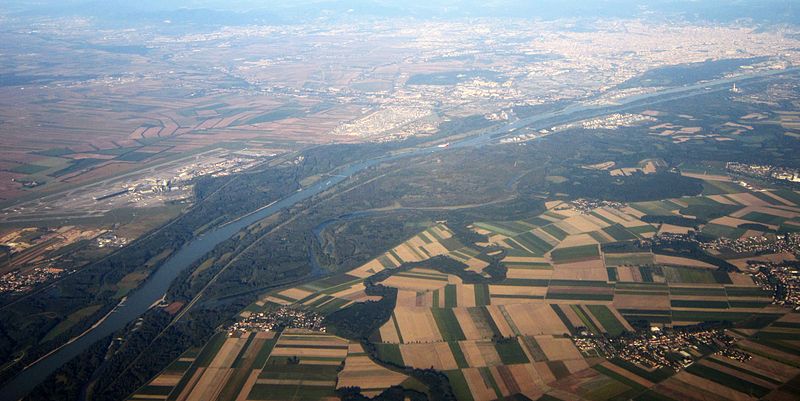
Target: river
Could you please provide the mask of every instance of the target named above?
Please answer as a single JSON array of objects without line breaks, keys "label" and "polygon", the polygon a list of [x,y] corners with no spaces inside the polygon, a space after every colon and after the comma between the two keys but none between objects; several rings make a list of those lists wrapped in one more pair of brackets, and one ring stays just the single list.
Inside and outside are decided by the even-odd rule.
[{"label": "river", "polygon": [[380,163],[425,154],[431,154],[457,148],[482,146],[523,127],[542,128],[622,111],[655,103],[727,89],[734,82],[793,72],[799,69],[771,71],[733,78],[729,78],[629,97],[614,105],[585,105],[574,103],[562,109],[511,122],[494,130],[455,142],[447,147],[425,147],[390,155],[383,155],[348,165],[333,175],[257,211],[214,229],[188,242],[155,271],[138,289],[133,292],[102,321],[82,336],[33,363],[0,389],[0,401],[16,401],[28,394],[51,374],[95,343],[121,329],[144,313],[166,293],[173,280],[183,271],[217,246],[248,226],[332,187],[363,170]]}]

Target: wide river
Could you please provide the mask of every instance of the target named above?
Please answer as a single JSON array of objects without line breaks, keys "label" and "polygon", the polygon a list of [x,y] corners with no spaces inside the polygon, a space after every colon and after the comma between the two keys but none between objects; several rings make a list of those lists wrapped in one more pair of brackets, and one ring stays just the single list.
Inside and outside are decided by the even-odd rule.
[{"label": "wide river", "polygon": [[29,366],[3,387],[0,391],[0,401],[16,401],[28,394],[55,371],[98,341],[121,329],[144,313],[165,294],[172,282],[180,273],[224,241],[248,226],[332,187],[361,171],[379,163],[412,156],[442,152],[452,148],[482,146],[521,127],[543,128],[662,102],[726,89],[734,82],[799,71],[792,70],[771,71],[733,78],[721,79],[700,84],[668,89],[646,94],[629,97],[619,101],[614,105],[586,105],[575,103],[557,111],[544,113],[529,118],[516,120],[496,129],[452,143],[449,147],[437,147],[417,148],[406,152],[389,155],[382,155],[346,166],[333,175],[259,210],[206,233],[188,242],[156,270],[154,274],[137,289],[104,320],[75,340],[65,345]]}]

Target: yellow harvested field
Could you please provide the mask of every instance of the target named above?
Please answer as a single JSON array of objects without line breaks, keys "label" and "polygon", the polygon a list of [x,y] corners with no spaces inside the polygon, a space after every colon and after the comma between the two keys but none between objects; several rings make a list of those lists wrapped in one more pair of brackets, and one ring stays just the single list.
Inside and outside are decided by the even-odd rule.
[{"label": "yellow harvested field", "polygon": [[752,276],[746,274],[736,273],[727,273],[730,278],[733,286],[734,286],[758,287],[753,280]]},{"label": "yellow harvested field", "polygon": [[579,234],[575,235],[568,235],[555,249],[589,245],[598,244],[598,242],[588,234]]},{"label": "yellow harvested field", "polygon": [[502,306],[512,320],[522,336],[523,335],[530,335],[553,334],[559,335],[569,332],[550,306],[544,302],[536,303],[509,305]]},{"label": "yellow harvested field", "polygon": [[500,365],[502,361],[493,343],[485,340],[475,341],[468,340],[466,341],[461,341],[458,343],[468,365],[472,367],[482,367]]},{"label": "yellow harvested field", "polygon": [[574,310],[568,305],[564,305],[560,307],[560,308],[571,324],[575,327],[581,327],[586,326]]},{"label": "yellow harvested field", "polygon": [[442,341],[438,328],[429,308],[421,307],[396,307],[394,313],[399,329],[402,334],[405,343],[425,342]]},{"label": "yellow harvested field", "polygon": [[463,262],[469,267],[466,270],[472,271],[476,273],[482,273],[485,268],[489,266],[489,263],[479,259],[475,258],[471,258]]},{"label": "yellow harvested field", "polygon": [[513,279],[548,279],[552,277],[553,271],[548,269],[525,269],[509,268],[507,273],[507,277]]},{"label": "yellow harvested field", "polygon": [[300,385],[314,387],[333,387],[336,385],[336,381],[332,380],[307,380],[285,379],[259,379],[255,382],[258,384],[277,385],[294,385],[292,386]]},{"label": "yellow harvested field", "polygon": [[468,227],[477,233],[483,235],[489,235],[493,232],[477,227],[473,226],[470,226]]},{"label": "yellow harvested field", "polygon": [[547,362],[536,362],[532,364],[538,375],[541,379],[543,383],[550,383],[556,380],[556,378],[548,366]]},{"label": "yellow harvested field", "polygon": [[671,307],[670,301],[668,295],[659,296],[651,295],[622,294],[617,292],[614,296],[613,305],[616,309],[636,309],[659,310],[669,310]]},{"label": "yellow harvested field", "polygon": [[554,271],[575,270],[592,269],[605,268],[605,264],[602,258],[598,257],[596,259],[592,259],[575,262],[567,263],[556,264],[553,269]]},{"label": "yellow harvested field", "polygon": [[290,346],[307,346],[338,347],[342,347],[347,344],[343,339],[331,335],[317,336],[310,337],[306,336],[285,335],[280,338],[279,346],[289,345]]},{"label": "yellow harvested field", "polygon": [[550,211],[564,218],[572,217],[581,215],[581,212],[570,207],[566,206],[565,207],[561,207]]},{"label": "yellow harvested field", "polygon": [[[710,223],[720,225],[736,228],[740,225],[745,224],[755,224],[756,222],[740,219],[728,216],[723,217],[719,218],[710,221]],[[777,229],[777,226],[772,226],[771,229]]]},{"label": "yellow harvested field", "polygon": [[429,231],[436,233],[440,237],[445,239],[450,238],[453,236],[452,232],[444,226],[442,225],[437,225],[435,226],[430,228]]},{"label": "yellow harvested field", "polygon": [[[271,296],[267,296],[262,300],[265,302],[270,302],[276,304],[285,306],[288,305],[292,304],[293,302],[283,299]],[[259,306],[263,306],[263,304]]]},{"label": "yellow harvested field", "polygon": [[698,364],[703,366],[710,367],[728,375],[742,379],[761,387],[768,388],[776,388],[777,386],[769,381],[756,377],[747,374],[736,369],[731,368],[726,366],[721,366],[718,364],[713,362],[709,359],[702,360],[698,361]]},{"label": "yellow harvested field", "polygon": [[379,331],[380,337],[382,342],[393,343],[401,343],[395,326],[394,318],[390,316],[390,318],[385,324],[380,327]]},{"label": "yellow harvested field", "polygon": [[589,368],[588,362],[584,359],[572,359],[568,360],[564,360],[563,362],[565,366],[571,374],[577,373],[584,370]]},{"label": "yellow harvested field", "polygon": [[404,363],[408,366],[424,369],[432,367],[439,370],[451,370],[459,368],[447,342],[437,342],[427,344],[401,344],[399,347]]},{"label": "yellow harvested field", "polygon": [[[400,266],[403,262],[412,262],[424,260],[434,256],[444,255],[450,252],[435,239],[434,233],[442,238],[451,238],[453,235],[451,231],[443,225],[437,225],[426,230],[421,233],[410,238],[401,244],[391,250],[398,256],[396,257],[389,251],[380,256],[385,258],[396,267]],[[348,272],[350,275],[361,278],[366,278],[385,269],[380,262],[378,257],[361,266]],[[433,242],[427,243],[422,237],[423,235]]]},{"label": "yellow harvested field", "polygon": [[759,355],[770,357],[770,359],[779,360],[785,360],[795,366],[800,365],[800,356],[783,352],[774,348],[754,342],[750,340],[745,339],[738,342],[738,346],[746,350],[751,349],[755,350]]},{"label": "yellow harvested field", "polygon": [[670,233],[671,234],[686,234],[694,230],[693,228],[687,227],[678,226],[666,224],[663,224],[658,232],[660,234]]},{"label": "yellow harvested field", "polygon": [[621,209],[620,210],[628,215],[636,217],[638,219],[639,219],[647,214],[643,212],[629,206],[626,206]]},{"label": "yellow harvested field", "polygon": [[339,373],[338,378],[337,388],[350,387],[359,386],[368,393],[374,395],[394,385],[398,385],[408,378],[406,375],[389,370],[373,362],[364,352],[363,348],[358,344],[351,344],[351,348],[345,362],[344,369]]},{"label": "yellow harvested field", "polygon": [[635,266],[618,266],[617,269],[618,282],[643,282],[643,280],[640,269]]},{"label": "yellow harvested field", "polygon": [[706,197],[708,198],[719,203],[729,205],[738,205],[737,203],[732,201],[728,199],[722,195],[711,195]]},{"label": "yellow harvested field", "polygon": [[232,369],[228,368],[216,368],[210,367],[205,369],[195,386],[194,386],[185,401],[201,401],[211,399],[216,399],[219,395],[232,372]]},{"label": "yellow harvested field", "polygon": [[[251,372],[243,386],[242,386],[238,395],[235,401],[247,401],[248,396],[252,388],[256,383],[261,372],[261,369],[256,369]],[[177,399],[181,399],[180,397]]]},{"label": "yellow harvested field", "polygon": [[490,295],[521,295],[540,296],[544,296],[547,292],[547,287],[520,286],[506,285],[500,285],[490,284],[489,289]]},{"label": "yellow harvested field", "polygon": [[515,365],[508,365],[507,367],[515,381],[519,387],[521,393],[531,399],[536,400],[543,394],[543,388],[544,382],[532,364],[519,364]]},{"label": "yellow harvested field", "polygon": [[504,263],[549,263],[549,260],[547,258],[539,257],[524,257],[506,256],[503,260]]},{"label": "yellow harvested field", "polygon": [[562,360],[583,359],[583,358],[580,352],[569,338],[558,338],[551,336],[535,336],[536,341],[540,346],[548,360],[552,361],[557,360]]},{"label": "yellow harvested field", "polygon": [[433,242],[433,243],[425,245],[423,248],[427,251],[427,253],[431,255],[431,257],[436,256],[443,255],[449,253],[449,251],[443,246],[439,243],[437,242]]},{"label": "yellow harvested field", "polygon": [[619,212],[614,209],[601,207],[593,210],[597,214],[615,223],[619,224],[623,224],[627,223],[638,220]]},{"label": "yellow harvested field", "polygon": [[652,387],[654,383],[644,378],[614,364],[606,361],[601,364],[605,368],[614,372],[622,376],[647,388]]},{"label": "yellow harvested field", "polygon": [[484,331],[476,325],[470,314],[468,309],[463,307],[458,307],[452,309],[455,316],[464,335],[467,340],[474,340],[488,338],[493,334],[489,331]]},{"label": "yellow harvested field", "polygon": [[192,392],[196,389],[196,385],[207,369],[203,367],[199,367],[191,377],[187,384],[178,396],[178,400],[186,401],[190,396]]},{"label": "yellow harvested field", "polygon": [[448,284],[448,281],[437,280],[431,279],[394,275],[381,282],[387,286],[405,290],[410,290],[429,291],[442,288]]},{"label": "yellow harvested field", "polygon": [[736,212],[731,214],[732,217],[742,217],[752,212],[756,212],[784,218],[791,219],[800,216],[800,211],[796,210],[796,208],[791,208],[787,206],[783,206],[779,208],[775,207],[761,207],[751,206],[742,209]]},{"label": "yellow harvested field", "polygon": [[534,235],[546,242],[552,246],[553,246],[557,245],[560,241],[560,240],[554,237],[541,228],[537,228],[532,231]]},{"label": "yellow harvested field", "polygon": [[515,334],[506,320],[503,315],[498,306],[494,305],[490,305],[485,307],[503,337],[510,337],[515,335]]},{"label": "yellow harvested field", "polygon": [[575,235],[579,234],[583,232],[579,228],[575,227],[568,223],[564,221],[558,221],[552,224],[554,226],[569,234],[570,235]]},{"label": "yellow harvested field", "polygon": [[497,399],[494,389],[484,380],[480,372],[477,368],[469,368],[461,370],[464,376],[468,385],[473,398],[476,401],[489,401]]},{"label": "yellow harvested field", "polygon": [[602,260],[598,259],[593,261],[571,263],[569,264],[556,265],[552,273],[551,279],[555,280],[580,280],[603,281],[608,281],[608,272],[604,265]]},{"label": "yellow harvested field", "polygon": [[363,278],[367,278],[385,269],[383,267],[377,259],[375,259],[361,266],[348,272],[348,274],[356,277]]},{"label": "yellow harvested field", "polygon": [[280,356],[291,357],[291,356],[304,357],[338,358],[342,358],[346,357],[347,349],[325,349],[303,348],[286,348],[276,347],[272,352],[272,356]]},{"label": "yellow harvested field", "polygon": [[749,193],[738,193],[736,194],[728,194],[727,197],[732,199],[742,205],[749,206],[767,207],[771,204]]},{"label": "yellow harvested field", "polygon": [[148,385],[157,386],[175,386],[179,383],[183,376],[184,375],[180,373],[172,374],[167,373],[163,373],[151,381]]},{"label": "yellow harvested field", "polygon": [[727,387],[710,380],[682,371],[673,377],[672,379],[681,383],[685,383],[705,390],[711,393],[719,396],[726,400],[737,401],[747,401],[754,400],[750,396]]},{"label": "yellow harvested field", "polygon": [[214,368],[227,368],[231,366],[242,349],[247,342],[247,336],[243,338],[238,338],[232,337],[227,339],[210,364],[209,367]]},{"label": "yellow harvested field", "polygon": [[297,288],[291,288],[278,293],[281,295],[290,298],[294,299],[296,301],[304,298],[314,293],[313,292]]},{"label": "yellow harvested field", "polygon": [[346,299],[354,301],[363,302],[369,300],[377,300],[381,297],[371,296],[367,295],[365,291],[366,289],[363,283],[359,283],[340,291],[330,295],[337,298]]},{"label": "yellow harvested field", "polygon": [[742,362],[716,355],[714,355],[709,358],[723,361],[727,363],[767,377],[773,377],[783,382],[789,381],[798,374],[800,374],[800,369],[775,361],[763,357],[758,355],[751,355],[751,359],[746,362]]},{"label": "yellow harvested field", "polygon": [[608,226],[608,224],[592,216],[586,215],[580,215],[567,218],[564,222],[577,229],[582,233],[586,233],[599,230],[603,228]]},{"label": "yellow harvested field", "polygon": [[397,300],[397,306],[424,306],[420,305],[420,301],[418,298],[418,294],[416,291],[406,290],[399,290]]},{"label": "yellow harvested field", "polygon": [[785,315],[776,321],[780,322],[799,323],[800,323],[800,314],[796,313],[791,313],[793,314],[785,314]]},{"label": "yellow harvested field", "polygon": [[457,305],[463,307],[472,307],[476,306],[475,295],[475,289],[473,284],[468,284],[456,285]]},{"label": "yellow harvested field", "polygon": [[787,206],[799,206],[771,191],[765,191],[761,193],[770,197]]},{"label": "yellow harvested field", "polygon": [[678,266],[695,267],[699,268],[712,269],[716,269],[717,267],[708,263],[703,262],[698,260],[680,257],[671,256],[656,254],[655,257],[655,263],[660,264]]},{"label": "yellow harvested field", "polygon": [[399,258],[404,262],[412,262],[419,261],[423,259],[424,255],[421,255],[413,250],[410,245],[406,244],[397,247],[392,250],[399,256]]},{"label": "yellow harvested field", "polygon": [[731,178],[723,175],[704,174],[681,172],[681,175],[687,177],[711,181],[715,181],[732,182]]}]

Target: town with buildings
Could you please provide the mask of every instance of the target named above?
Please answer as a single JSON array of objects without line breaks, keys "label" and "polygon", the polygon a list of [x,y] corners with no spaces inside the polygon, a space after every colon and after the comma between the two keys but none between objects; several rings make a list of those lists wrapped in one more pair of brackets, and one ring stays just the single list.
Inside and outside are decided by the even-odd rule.
[{"label": "town with buildings", "polygon": [[800,169],[768,165],[763,165],[747,164],[735,162],[728,162],[726,166],[727,172],[737,175],[766,179],[771,179],[781,181],[785,181],[793,183],[800,183]]},{"label": "town with buildings", "polygon": [[246,317],[230,326],[227,330],[230,336],[238,332],[273,331],[279,328],[288,328],[303,329],[321,332],[326,332],[323,322],[325,317],[318,313],[293,307],[284,306],[272,311],[251,313]]},{"label": "town with buildings", "polygon": [[742,362],[749,359],[750,355],[734,348],[735,338],[726,333],[726,329],[718,328],[709,328],[702,326],[679,328],[661,328],[653,326],[648,330],[631,333],[615,338],[608,338],[604,336],[597,336],[586,333],[572,337],[576,345],[584,354],[595,351],[609,358],[617,357],[640,366],[648,370],[663,368],[667,368],[677,371],[684,369],[700,358],[711,353],[717,353]]},{"label": "town with buildings", "polygon": [[0,295],[9,293],[14,294],[19,294],[29,292],[38,285],[48,282],[71,272],[58,268],[49,266],[47,267],[36,267],[27,271],[17,270],[10,272],[0,276]]},{"label": "town with buildings", "polygon": [[708,251],[724,252],[738,254],[748,254],[752,255],[761,254],[774,254],[789,253],[797,255],[800,254],[800,233],[788,233],[784,234],[776,234],[768,236],[762,235],[733,239],[723,237],[709,242],[702,242],[701,247]]},{"label": "town with buildings", "polygon": [[751,262],[750,267],[756,271],[753,274],[754,279],[761,288],[772,291],[773,295],[773,303],[791,308],[795,310],[800,310],[800,265],[797,263],[787,263]]}]

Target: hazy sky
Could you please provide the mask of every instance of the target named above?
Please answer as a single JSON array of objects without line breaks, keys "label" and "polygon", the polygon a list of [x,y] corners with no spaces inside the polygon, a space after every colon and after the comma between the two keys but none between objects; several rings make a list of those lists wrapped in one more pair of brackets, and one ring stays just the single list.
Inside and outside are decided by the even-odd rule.
[{"label": "hazy sky", "polygon": [[0,8],[7,13],[17,13],[62,15],[77,14],[107,17],[138,18],[155,18],[164,13],[172,14],[181,9],[210,10],[217,12],[239,14],[238,18],[258,18],[289,22],[322,16],[343,15],[392,17],[397,16],[424,18],[472,17],[481,16],[546,18],[639,17],[665,17],[680,16],[689,19],[724,20],[728,21],[740,18],[751,18],[758,21],[796,23],[800,21],[800,1],[796,0],[458,0],[292,0],[288,1],[258,0],[18,0],[4,0]]}]

